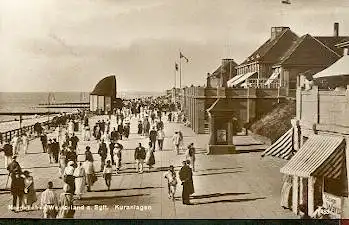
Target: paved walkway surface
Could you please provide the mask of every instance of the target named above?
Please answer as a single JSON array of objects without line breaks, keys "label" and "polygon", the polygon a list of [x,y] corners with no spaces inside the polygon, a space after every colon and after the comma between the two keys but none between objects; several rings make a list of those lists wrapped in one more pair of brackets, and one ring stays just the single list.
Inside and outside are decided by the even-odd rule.
[{"label": "paved walkway surface", "polygon": [[[191,129],[177,123],[169,123],[165,120],[165,132],[166,136],[163,151],[156,150],[155,155],[156,161],[155,168],[142,174],[136,173],[133,157],[135,147],[141,142],[146,146],[147,140],[136,133],[137,120],[133,118],[131,122],[131,134],[129,139],[121,142],[125,148],[123,152],[123,165],[121,174],[113,174],[111,190],[107,192],[103,177],[98,174],[98,180],[93,187],[91,192],[84,194],[82,200],[76,200],[73,204],[85,207],[76,211],[75,218],[125,218],[129,219],[146,218],[276,218],[297,218],[293,213],[280,207],[280,194],[282,181],[279,169],[287,162],[274,158],[261,158],[259,152],[254,152],[229,155],[206,155],[205,150],[209,135],[195,135]],[[178,172],[184,156],[184,150],[178,157],[172,149],[171,139],[174,131],[179,129],[183,130],[185,146],[193,141],[197,149],[196,170],[193,177],[195,190],[191,201],[194,205],[181,205],[181,185],[177,185],[176,201],[169,200],[167,196],[167,184],[162,175],[172,163]],[[35,180],[35,187],[37,191],[38,200],[48,181],[52,180],[57,193],[61,193],[63,182],[58,176],[58,164],[49,164],[48,155],[42,152],[40,141],[36,139],[30,142],[28,155],[20,155],[19,162],[22,167],[30,170]],[[12,198],[8,190],[4,189],[6,184],[7,172],[4,168],[4,160],[1,156],[0,163],[0,217],[25,218],[40,218],[42,213],[38,210],[15,213],[8,210],[8,205],[12,203]],[[95,159],[95,168],[99,168],[100,164],[97,152],[97,141],[80,141],[78,147],[79,161],[84,160],[84,150],[86,145],[90,145]],[[252,141],[247,137],[234,137],[234,141],[241,143]],[[122,206],[145,206],[138,208],[130,209],[122,208]],[[91,119],[91,123],[96,120],[101,118],[95,117]]]}]

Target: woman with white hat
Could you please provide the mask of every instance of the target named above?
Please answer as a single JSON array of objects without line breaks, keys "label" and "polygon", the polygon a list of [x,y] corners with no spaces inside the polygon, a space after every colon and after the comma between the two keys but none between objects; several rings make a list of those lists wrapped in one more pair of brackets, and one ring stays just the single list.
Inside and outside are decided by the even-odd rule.
[{"label": "woman with white hat", "polygon": [[68,186],[68,192],[72,194],[76,193],[75,192],[75,183],[74,172],[75,168],[74,167],[74,163],[73,161],[69,161],[66,168],[65,167],[63,181],[64,181],[66,186]]}]

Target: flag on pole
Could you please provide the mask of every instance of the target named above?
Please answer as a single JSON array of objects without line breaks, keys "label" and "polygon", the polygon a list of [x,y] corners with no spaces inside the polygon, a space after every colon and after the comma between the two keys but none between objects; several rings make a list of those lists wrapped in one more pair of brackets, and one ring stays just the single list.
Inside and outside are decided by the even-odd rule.
[{"label": "flag on pole", "polygon": [[175,63],[175,70],[178,71],[178,65],[179,64]]},{"label": "flag on pole", "polygon": [[181,53],[183,52],[180,52],[180,59],[184,58],[188,64],[189,61],[188,58]]}]

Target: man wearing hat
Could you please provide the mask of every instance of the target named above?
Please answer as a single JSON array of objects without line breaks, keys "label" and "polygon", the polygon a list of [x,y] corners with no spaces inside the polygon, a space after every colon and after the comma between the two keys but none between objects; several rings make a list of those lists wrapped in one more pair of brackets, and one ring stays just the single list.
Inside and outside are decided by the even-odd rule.
[{"label": "man wearing hat", "polygon": [[12,159],[13,153],[13,148],[11,144],[10,145],[9,141],[6,141],[4,146],[3,147],[4,154],[5,158],[5,168],[7,168],[10,163]]},{"label": "man wearing hat", "polygon": [[[20,211],[22,207],[24,192],[25,185],[24,182],[24,178],[20,175],[22,175],[20,171],[17,170],[11,177],[11,193],[13,197],[12,210],[12,211],[16,211],[14,210]],[[17,202],[17,198],[18,200],[18,205]]]},{"label": "man wearing hat", "polygon": [[11,193],[13,197],[13,202],[12,207],[13,205],[12,211],[16,211],[15,210],[17,206],[17,197],[19,200],[18,210],[22,205],[24,190],[24,182],[20,175],[22,174],[21,168],[19,164],[16,160],[17,156],[14,155],[12,158],[12,162],[8,165],[7,170],[9,171],[9,175],[11,178]]},{"label": "man wearing hat", "polygon": [[56,138],[54,138],[53,141],[52,146],[52,150],[53,156],[55,163],[58,163],[58,160],[60,148],[59,143],[58,143]]},{"label": "man wearing hat", "polygon": [[182,182],[183,189],[182,194],[182,200],[183,204],[189,205],[190,203],[189,196],[194,193],[194,190],[192,178],[192,170],[186,160],[182,162],[183,165],[180,171],[179,172],[179,177]]},{"label": "man wearing hat", "polygon": [[41,144],[42,142],[43,152],[46,153],[47,149],[47,143],[48,145],[47,140],[47,135],[45,133],[45,132],[41,134],[40,138]]},{"label": "man wearing hat", "polygon": [[156,142],[157,136],[157,131],[156,131],[154,126],[153,126],[150,131],[149,136],[149,137],[153,151],[155,151]]},{"label": "man wearing hat", "polygon": [[8,170],[11,177],[11,178],[15,178],[15,176],[17,173],[21,174],[21,168],[18,162],[16,161],[17,157],[15,154],[13,157],[12,155],[12,162],[7,166],[7,170]]}]

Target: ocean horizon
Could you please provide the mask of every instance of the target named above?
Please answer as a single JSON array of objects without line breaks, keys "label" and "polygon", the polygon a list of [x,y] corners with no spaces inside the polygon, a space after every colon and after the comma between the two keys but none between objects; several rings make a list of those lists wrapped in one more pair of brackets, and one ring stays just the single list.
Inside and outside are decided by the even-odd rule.
[{"label": "ocean horizon", "polygon": [[[43,108],[37,107],[41,104],[45,104],[50,103],[50,104],[65,103],[72,103],[89,102],[89,96],[90,92],[83,92],[72,91],[68,92],[0,92],[0,112],[3,113],[26,112],[35,113],[35,112],[40,113],[48,112],[48,108]],[[120,91],[117,96],[121,98],[135,98],[153,96],[158,96],[163,94],[166,92],[136,91]],[[16,116],[0,115],[0,122],[9,121],[13,120],[18,119]],[[68,108],[64,108],[56,109],[50,109],[56,112],[70,112],[74,109]]]}]

